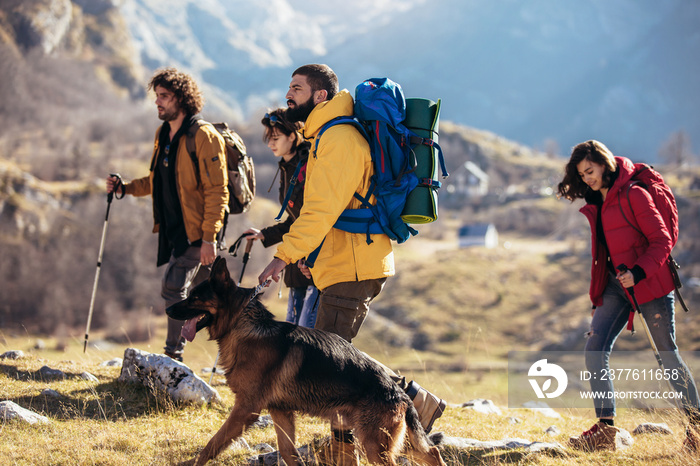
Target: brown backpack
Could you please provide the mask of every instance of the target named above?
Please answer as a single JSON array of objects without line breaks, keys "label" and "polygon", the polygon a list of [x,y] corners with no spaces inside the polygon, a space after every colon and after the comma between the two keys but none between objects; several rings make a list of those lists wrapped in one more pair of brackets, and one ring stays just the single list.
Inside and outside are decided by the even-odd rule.
[{"label": "brown backpack", "polygon": [[203,120],[197,120],[187,131],[186,143],[187,149],[194,164],[197,174],[199,178],[198,166],[195,149],[195,135],[201,126],[211,124],[218,131],[225,141],[229,197],[228,212],[224,220],[224,226],[220,233],[219,243],[224,247],[223,239],[229,214],[238,214],[246,212],[249,208],[255,196],[256,185],[253,159],[247,154],[245,145],[242,139],[235,131],[231,130],[225,122],[219,123],[210,123]]}]

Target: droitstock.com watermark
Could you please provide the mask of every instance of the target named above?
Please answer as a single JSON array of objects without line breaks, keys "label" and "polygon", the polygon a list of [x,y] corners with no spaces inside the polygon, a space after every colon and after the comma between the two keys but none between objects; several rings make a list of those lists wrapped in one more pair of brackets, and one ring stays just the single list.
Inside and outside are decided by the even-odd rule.
[{"label": "droitstock.com watermark", "polygon": [[[584,358],[584,351],[568,352],[509,352],[508,357],[508,404],[512,409],[543,402],[551,408],[591,408],[596,400],[614,400],[617,408],[675,408],[683,401],[687,381],[678,367],[659,365],[653,352],[649,351],[614,351],[610,354],[608,368],[603,364],[605,353],[590,353]],[[695,366],[700,372],[700,352],[681,353],[683,359],[693,375]],[[674,360],[670,354],[660,353],[662,361]]]}]

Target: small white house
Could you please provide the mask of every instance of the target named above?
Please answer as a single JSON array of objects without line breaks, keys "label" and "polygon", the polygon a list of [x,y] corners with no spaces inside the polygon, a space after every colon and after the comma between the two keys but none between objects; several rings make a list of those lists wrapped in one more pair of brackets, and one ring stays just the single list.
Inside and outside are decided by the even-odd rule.
[{"label": "small white house", "polygon": [[458,232],[458,244],[460,248],[475,246],[482,246],[491,249],[498,247],[498,233],[495,227],[492,223],[477,223],[473,224],[463,225]]}]

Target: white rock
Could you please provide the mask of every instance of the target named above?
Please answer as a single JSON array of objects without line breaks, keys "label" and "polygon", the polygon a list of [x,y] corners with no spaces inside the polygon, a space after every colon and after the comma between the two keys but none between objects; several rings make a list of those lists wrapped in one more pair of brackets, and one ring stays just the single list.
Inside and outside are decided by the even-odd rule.
[{"label": "white rock", "polygon": [[265,428],[274,424],[270,415],[261,415],[263,416],[259,416],[257,420],[253,423],[253,426],[260,428]]},{"label": "white rock", "polygon": [[443,441],[440,444],[441,447],[450,447],[458,449],[470,449],[497,450],[523,448],[527,447],[532,443],[529,440],[516,438],[508,438],[500,440],[491,440],[483,441],[469,438],[451,437],[444,437]]},{"label": "white rock", "polygon": [[41,394],[48,397],[59,398],[61,398],[61,394],[55,390],[46,388],[47,389],[42,390]]},{"label": "white rock", "polygon": [[462,407],[486,414],[494,414],[501,415],[502,411],[490,400],[484,399],[475,399],[467,402],[461,405]]},{"label": "white rock", "polygon": [[270,453],[275,451],[275,450],[270,444],[266,443],[259,443],[261,444],[256,444],[253,449],[254,450],[261,453]]},{"label": "white rock", "polygon": [[627,430],[621,429],[617,432],[615,440],[616,442],[616,449],[618,450],[627,448],[634,444],[634,440],[630,434]]},{"label": "white rock", "polygon": [[244,438],[240,437],[236,440],[236,441],[232,442],[230,448],[235,450],[240,449],[242,450],[251,451],[251,449],[248,443]]},{"label": "white rock", "polygon": [[644,423],[637,426],[632,433],[634,435],[654,433],[657,434],[671,435],[674,433],[672,431],[666,423]]},{"label": "white rock", "polygon": [[123,360],[120,358],[113,358],[113,359],[100,363],[100,366],[107,367],[111,367],[122,366]]},{"label": "white rock", "polygon": [[66,374],[62,371],[57,369],[53,369],[45,365],[40,368],[38,372],[42,379],[47,381],[58,380],[63,380],[66,378]]},{"label": "white rock", "polygon": [[86,372],[82,372],[80,375],[81,378],[88,381],[93,382],[99,382],[99,380],[97,377],[90,373]]},{"label": "white rock", "polygon": [[561,418],[561,415],[548,406],[546,403],[539,401],[530,401],[523,404],[524,407],[531,410],[539,413],[547,417],[557,418]]},{"label": "white rock", "polygon": [[0,404],[0,420],[5,421],[12,420],[16,420],[30,424],[48,424],[50,420],[46,417],[24,408],[11,401],[2,401]]},{"label": "white rock", "polygon": [[119,378],[120,382],[140,383],[149,386],[153,386],[168,393],[176,401],[191,402],[202,404],[213,402],[222,403],[219,393],[200,378],[186,365],[162,354],[155,354],[146,352],[133,348],[126,348],[124,355],[124,360]]},{"label": "white rock", "polygon": [[24,352],[20,350],[13,350],[5,352],[1,356],[0,354],[0,359],[14,359],[14,360],[22,358],[25,356]]}]

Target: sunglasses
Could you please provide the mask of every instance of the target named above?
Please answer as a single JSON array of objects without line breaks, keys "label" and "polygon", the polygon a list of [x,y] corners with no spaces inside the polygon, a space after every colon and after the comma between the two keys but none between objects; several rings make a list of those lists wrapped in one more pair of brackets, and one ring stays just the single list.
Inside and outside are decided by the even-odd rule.
[{"label": "sunglasses", "polygon": [[281,125],[281,122],[279,118],[275,115],[270,115],[267,113],[264,115],[264,119],[268,119],[270,122],[271,126],[273,126],[279,122]]}]

